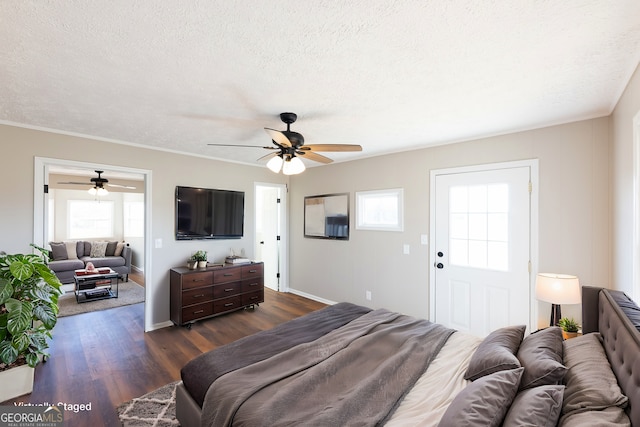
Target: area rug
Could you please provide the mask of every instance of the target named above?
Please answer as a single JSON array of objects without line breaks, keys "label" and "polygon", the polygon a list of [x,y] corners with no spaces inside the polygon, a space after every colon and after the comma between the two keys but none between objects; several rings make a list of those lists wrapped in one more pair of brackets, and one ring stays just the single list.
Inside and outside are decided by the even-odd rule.
[{"label": "area rug", "polygon": [[58,302],[59,308],[59,312],[58,317],[61,317],[102,310],[139,303],[144,301],[145,295],[145,288],[130,280],[127,282],[123,282],[119,283],[118,298],[114,298],[92,301],[84,303],[77,303],[74,292],[67,292],[59,298]]},{"label": "area rug", "polygon": [[151,426],[155,427],[176,426],[180,425],[175,417],[175,404],[176,386],[179,381],[175,381],[142,396],[131,400],[120,405],[116,408],[122,425],[126,427],[142,427]]}]

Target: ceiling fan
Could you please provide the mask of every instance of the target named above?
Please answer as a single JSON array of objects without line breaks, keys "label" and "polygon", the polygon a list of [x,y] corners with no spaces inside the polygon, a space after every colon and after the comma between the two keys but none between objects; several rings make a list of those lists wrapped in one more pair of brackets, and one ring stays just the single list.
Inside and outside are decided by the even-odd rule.
[{"label": "ceiling fan", "polygon": [[105,195],[109,192],[103,187],[106,185],[110,187],[118,188],[131,189],[136,189],[136,187],[116,184],[109,184],[107,179],[102,177],[101,175],[105,171],[95,170],[98,175],[97,177],[90,178],[90,182],[72,182],[74,181],[66,182],[58,182],[58,184],[85,185],[94,185],[88,190],[91,195]]},{"label": "ceiling fan", "polygon": [[[345,152],[362,151],[362,146],[353,144],[320,144],[304,145],[304,137],[299,133],[290,130],[290,125],[298,119],[296,113],[286,112],[280,114],[280,118],[287,126],[287,131],[280,131],[268,128],[264,128],[267,133],[271,138],[274,146],[262,146],[261,148],[274,151],[258,159],[259,161],[269,159],[267,167],[275,173],[282,172],[287,175],[297,174],[302,172],[306,169],[300,157],[325,164],[333,162],[333,160],[316,152]],[[251,147],[259,147],[261,146],[232,144],[219,144],[211,143],[212,146]]]}]

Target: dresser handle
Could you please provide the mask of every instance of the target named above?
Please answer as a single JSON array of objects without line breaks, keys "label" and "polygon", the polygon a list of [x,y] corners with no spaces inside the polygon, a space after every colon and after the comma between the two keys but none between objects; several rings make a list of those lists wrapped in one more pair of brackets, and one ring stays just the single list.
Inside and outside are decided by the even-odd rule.
[{"label": "dresser handle", "polygon": [[223,307],[227,307],[232,306],[235,304],[233,303],[227,303],[223,305],[225,306]]},{"label": "dresser handle", "polygon": [[233,276],[233,273],[225,273],[224,276],[226,277]]},{"label": "dresser handle", "polygon": [[199,295],[194,295],[193,298],[198,298],[203,297],[206,295],[204,294],[197,294]]},{"label": "dresser handle", "polygon": [[258,271],[254,269],[255,270],[249,270],[249,273],[255,273]]},{"label": "dresser handle", "polygon": [[258,283],[251,283],[249,284],[247,285],[249,286],[258,286]]},{"label": "dresser handle", "polygon": [[199,311],[194,311],[193,314],[199,314],[204,312],[204,310],[197,310]]},{"label": "dresser handle", "polygon": [[194,279],[191,281],[196,282],[201,282],[206,280],[204,279]]},{"label": "dresser handle", "polygon": [[224,289],[225,292],[229,292],[234,290],[234,288],[228,288]]}]

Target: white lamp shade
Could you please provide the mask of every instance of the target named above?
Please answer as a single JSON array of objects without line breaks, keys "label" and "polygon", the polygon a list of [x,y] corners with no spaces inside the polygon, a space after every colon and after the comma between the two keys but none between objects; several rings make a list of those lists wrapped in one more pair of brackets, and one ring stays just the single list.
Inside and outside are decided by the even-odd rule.
[{"label": "white lamp shade", "polygon": [[91,195],[96,195],[97,193],[97,189],[94,187],[93,187],[89,189],[88,192]]},{"label": "white lamp shade", "polygon": [[283,159],[279,156],[276,156],[271,159],[268,161],[266,166],[272,171],[275,173],[279,173],[282,167],[283,163]]},{"label": "white lamp shade", "polygon": [[289,160],[285,161],[282,170],[284,175],[291,175],[298,174],[304,171],[306,168],[303,162],[297,157],[294,157]]},{"label": "white lamp shade", "polygon": [[578,277],[571,275],[547,273],[538,273],[536,281],[536,299],[557,305],[562,304],[579,304],[581,300],[580,286]]}]

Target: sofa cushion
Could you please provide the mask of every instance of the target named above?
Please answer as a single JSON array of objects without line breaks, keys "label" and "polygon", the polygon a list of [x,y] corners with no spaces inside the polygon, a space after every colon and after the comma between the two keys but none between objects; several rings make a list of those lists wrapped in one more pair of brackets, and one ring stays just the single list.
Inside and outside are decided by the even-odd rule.
[{"label": "sofa cushion", "polygon": [[59,242],[50,242],[49,244],[51,248],[51,260],[55,261],[68,259],[67,250],[65,243]]},{"label": "sofa cushion", "polygon": [[105,252],[105,256],[114,256],[118,241],[111,241],[107,244]]},{"label": "sofa cushion", "polygon": [[92,246],[90,241],[83,241],[78,251],[79,255],[79,257],[90,256],[91,252],[91,246]]},{"label": "sofa cushion", "polygon": [[114,257],[83,257],[82,260],[85,263],[91,262],[96,268],[103,267],[116,267],[125,265],[125,260],[122,256]]},{"label": "sofa cushion", "polygon": [[78,259],[78,250],[77,252],[78,241],[73,240],[75,241],[66,241],[64,242],[66,246],[67,254],[67,258],[70,259]]},{"label": "sofa cushion", "polygon": [[93,258],[98,258],[105,257],[106,249],[108,242],[92,242],[90,256]]},{"label": "sofa cushion", "polygon": [[124,243],[126,242],[118,242],[115,249],[114,256],[121,256],[123,250],[126,244]]},{"label": "sofa cushion", "polygon": [[76,258],[76,259],[63,260],[53,261],[49,262],[48,266],[53,272],[72,271],[78,269],[82,269],[86,266],[83,261]]}]

